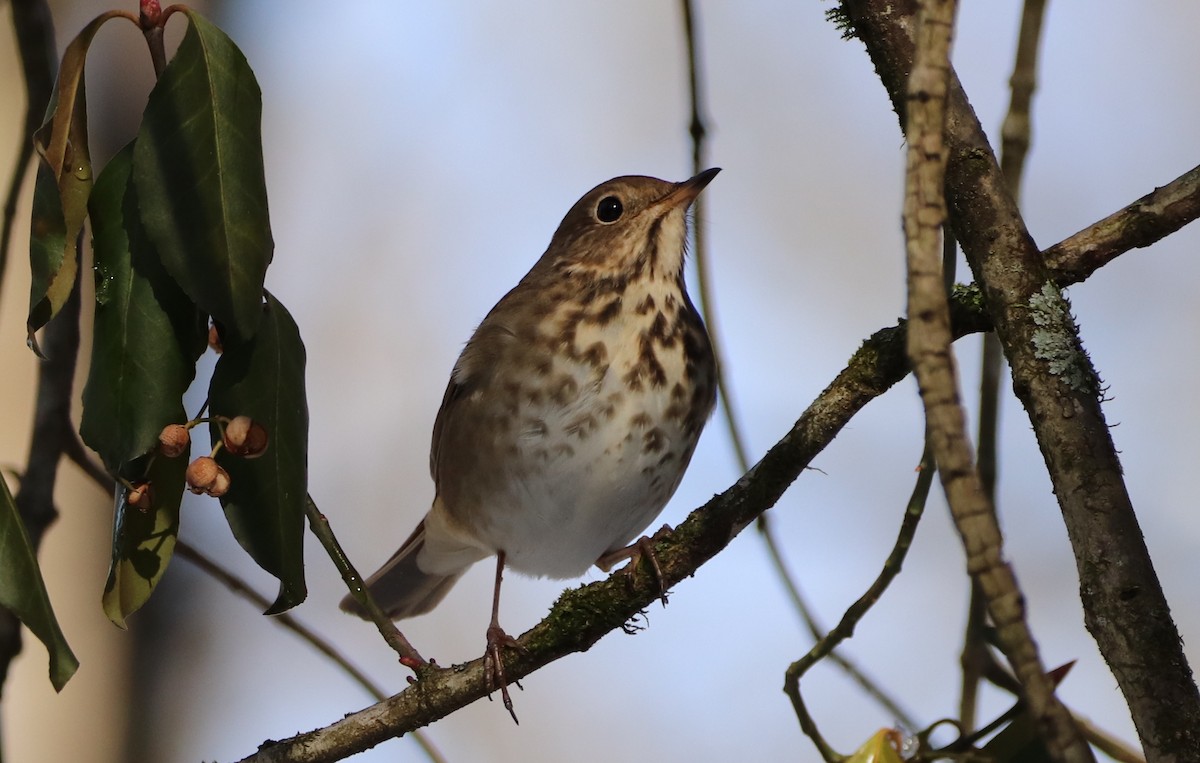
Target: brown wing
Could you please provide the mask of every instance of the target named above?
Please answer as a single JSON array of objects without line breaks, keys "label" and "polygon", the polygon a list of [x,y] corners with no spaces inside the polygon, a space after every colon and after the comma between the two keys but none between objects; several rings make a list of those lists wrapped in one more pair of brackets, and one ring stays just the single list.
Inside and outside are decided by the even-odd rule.
[{"label": "brown wing", "polygon": [[462,402],[478,390],[487,386],[494,378],[498,362],[515,337],[515,333],[494,318],[497,309],[493,309],[493,313],[478,327],[456,362],[434,423],[430,456],[430,471],[436,487],[439,483],[439,456],[446,433],[447,423],[462,407]]}]

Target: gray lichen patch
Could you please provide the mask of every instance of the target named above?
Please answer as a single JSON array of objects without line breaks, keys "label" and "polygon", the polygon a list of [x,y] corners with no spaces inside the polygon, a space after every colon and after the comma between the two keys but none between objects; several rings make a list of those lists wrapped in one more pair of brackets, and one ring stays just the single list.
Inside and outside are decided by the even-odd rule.
[{"label": "gray lichen patch", "polygon": [[1030,297],[1028,304],[1034,322],[1038,327],[1031,336],[1035,357],[1047,364],[1047,371],[1077,393],[1098,396],[1100,391],[1097,378],[1089,357],[1078,340],[1078,327],[1071,314],[1068,300],[1055,284],[1047,282],[1038,293]]}]

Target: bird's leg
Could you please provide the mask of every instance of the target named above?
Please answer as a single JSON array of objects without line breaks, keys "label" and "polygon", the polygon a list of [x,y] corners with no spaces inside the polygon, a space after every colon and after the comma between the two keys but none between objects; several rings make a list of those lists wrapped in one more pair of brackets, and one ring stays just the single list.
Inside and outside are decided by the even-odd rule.
[{"label": "bird's leg", "polygon": [[594,564],[606,573],[617,564],[627,559],[632,561],[624,571],[631,586],[635,583],[637,569],[641,560],[646,560],[650,566],[659,588],[659,597],[664,606],[668,603],[666,581],[654,550],[653,545],[673,530],[669,525],[664,524],[652,537],[643,536],[628,546],[600,557]]},{"label": "bird's leg", "polygon": [[[508,635],[499,624],[498,616],[500,592],[506,555],[502,550],[497,555],[497,562],[491,620],[487,632],[487,646],[484,658],[485,684],[489,693],[498,688],[501,693],[503,705],[515,722],[519,724],[508,689],[508,683],[504,669],[504,664],[501,654],[502,646],[524,652],[528,651],[516,639]],[[515,682],[519,688],[519,682]]]}]

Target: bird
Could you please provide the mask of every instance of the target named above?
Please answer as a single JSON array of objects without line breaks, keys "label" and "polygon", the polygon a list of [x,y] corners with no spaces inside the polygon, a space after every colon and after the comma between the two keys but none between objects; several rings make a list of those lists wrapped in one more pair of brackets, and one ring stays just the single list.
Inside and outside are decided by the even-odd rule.
[{"label": "bird", "polygon": [[[534,577],[577,578],[594,564],[606,571],[624,559],[637,559],[651,547],[645,538],[633,543],[658,516],[679,485],[716,401],[716,362],[707,329],[687,293],[684,276],[689,209],[720,169],[714,167],[680,183],[644,176],[619,176],[590,189],[568,210],[545,251],[519,283],[500,299],[474,331],[455,363],[433,429],[429,465],[436,492],[430,509],[398,550],[364,584],[380,607],[393,620],[429,613],[473,564],[495,555],[496,571],[484,672],[490,692],[498,686],[515,721],[500,649],[520,646],[499,625],[500,586],[505,568]],[[340,603],[343,610],[367,617],[351,595]]]}]

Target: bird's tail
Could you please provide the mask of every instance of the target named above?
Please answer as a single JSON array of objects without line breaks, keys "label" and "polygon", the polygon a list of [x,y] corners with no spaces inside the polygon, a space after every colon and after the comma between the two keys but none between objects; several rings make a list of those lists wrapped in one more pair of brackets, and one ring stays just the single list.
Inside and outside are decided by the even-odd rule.
[{"label": "bird's tail", "polygon": [[[433,609],[474,562],[483,557],[480,553],[450,564],[441,564],[437,573],[426,572],[418,563],[418,555],[426,546],[426,521],[422,520],[404,544],[382,567],[365,581],[365,585],[380,608],[392,619],[402,619],[426,613]],[[364,618],[369,616],[352,596],[348,595],[339,603],[342,610]],[[434,561],[448,561],[444,557]]]}]

